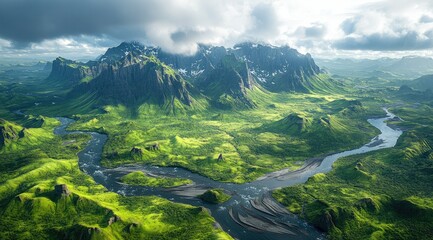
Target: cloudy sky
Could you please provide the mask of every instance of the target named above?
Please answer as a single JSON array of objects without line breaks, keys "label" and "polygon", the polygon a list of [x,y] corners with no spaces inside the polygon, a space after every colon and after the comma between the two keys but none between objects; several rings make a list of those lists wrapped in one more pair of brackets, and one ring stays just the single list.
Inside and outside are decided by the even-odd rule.
[{"label": "cloudy sky", "polygon": [[60,55],[71,58],[92,58],[102,53],[109,47],[114,46],[123,41],[137,40],[146,44],[161,46],[166,51],[175,53],[194,54],[198,43],[229,46],[244,41],[255,41],[278,45],[288,45],[304,53],[308,52],[317,57],[366,57],[371,58],[387,56],[394,57],[409,55],[420,55],[433,57],[433,0],[360,0],[356,1],[338,0],[121,0],[0,0],[0,54],[3,58],[28,57],[47,59]]}]

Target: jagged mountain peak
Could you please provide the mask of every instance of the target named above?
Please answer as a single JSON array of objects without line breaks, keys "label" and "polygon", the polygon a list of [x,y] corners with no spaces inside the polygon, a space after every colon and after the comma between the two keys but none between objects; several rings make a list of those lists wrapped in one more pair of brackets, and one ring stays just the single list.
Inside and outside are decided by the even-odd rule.
[{"label": "jagged mountain peak", "polygon": [[10,122],[0,118],[0,148],[9,144],[19,139],[24,131],[22,127]]},{"label": "jagged mountain peak", "polygon": [[224,108],[251,108],[256,106],[256,104],[248,95],[247,89],[252,90],[256,83],[250,71],[246,62],[237,58],[234,54],[230,54],[223,57],[213,70],[201,81],[198,83],[198,87],[203,90],[204,93],[212,98],[213,102],[218,106]]},{"label": "jagged mountain peak", "polygon": [[309,92],[328,84],[323,83],[325,78],[316,77],[321,71],[309,54],[303,54],[287,46],[273,46],[268,44],[247,42],[235,45],[232,49],[221,46],[199,45],[197,53],[191,56],[167,53],[158,47],[146,46],[137,42],[123,42],[117,46],[110,48],[96,61],[91,61],[84,63],[59,58],[54,61],[50,78],[69,80],[72,84],[79,85],[75,88],[87,92],[91,89],[105,101],[112,101],[120,103],[137,103],[150,102],[164,104],[175,100],[184,105],[188,106],[193,104],[195,96],[201,99],[207,99],[222,105],[238,108],[243,107],[251,108],[256,106],[257,98],[253,100],[248,94],[255,90],[254,85],[262,92],[272,91],[276,92],[285,91]]},{"label": "jagged mountain peak", "polygon": [[208,72],[217,67],[223,57],[232,54],[238,58],[248,63],[252,73],[263,83],[262,85],[272,91],[298,91],[297,87],[292,86],[304,85],[298,82],[320,73],[320,69],[315,63],[310,54],[301,54],[296,50],[287,46],[275,46],[265,43],[260,43],[246,42],[237,44],[230,48],[199,44],[197,53],[192,56],[187,56],[167,53],[158,47],[145,46],[139,43],[133,42],[125,42],[117,46],[108,50],[101,60],[119,60],[124,57],[129,53],[136,55],[154,55],[163,62],[177,70],[184,78],[194,81],[201,79],[206,75],[205,72]]},{"label": "jagged mountain peak", "polygon": [[145,55],[149,55],[153,52],[155,52],[156,53],[160,49],[156,47],[146,46],[136,41],[131,41],[129,42],[123,42],[119,45],[115,47],[109,48],[99,59],[99,61],[118,61],[120,60],[129,54],[131,54],[135,56]]},{"label": "jagged mountain peak", "polygon": [[190,92],[191,86],[183,80],[183,78],[173,69],[160,61],[154,56],[136,56],[131,52],[118,61],[109,65],[107,69],[102,72],[90,82],[81,84],[74,89],[73,95],[80,94],[87,92],[95,94],[103,104],[112,103],[121,103],[127,105],[139,105],[144,103],[155,104],[171,108],[175,105],[182,104],[186,106],[191,106],[194,99]]}]

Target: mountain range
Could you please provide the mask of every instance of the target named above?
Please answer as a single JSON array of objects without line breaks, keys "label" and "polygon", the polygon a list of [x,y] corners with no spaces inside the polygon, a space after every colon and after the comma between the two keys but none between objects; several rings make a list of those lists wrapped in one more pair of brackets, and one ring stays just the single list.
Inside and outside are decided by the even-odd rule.
[{"label": "mountain range", "polygon": [[157,47],[145,46],[137,42],[123,42],[119,46],[110,48],[96,60],[84,63],[66,59],[59,57],[53,61],[49,81],[64,84],[72,89],[68,96],[75,97],[86,94],[94,96],[99,104],[112,104],[139,105],[144,103],[155,104],[169,108],[181,107],[194,107],[199,102],[205,102],[209,105],[224,109],[254,108],[256,104],[250,93],[255,91],[260,93],[273,92],[309,92],[314,91],[318,81],[328,81],[320,78],[321,71],[309,53],[305,55],[287,46],[279,47],[264,44],[246,43],[239,44],[231,48],[200,45],[196,54],[189,56],[168,53]]},{"label": "mountain range", "polygon": [[367,59],[347,59],[343,58],[331,59],[316,59],[317,64],[333,75],[338,75],[351,77],[366,78],[374,77],[388,79],[411,79],[428,74],[433,74],[433,59],[428,57],[412,56],[408,56],[400,58],[389,58]]},{"label": "mountain range", "polygon": [[407,85],[417,90],[424,91],[428,90],[433,91],[433,76],[432,74],[430,75],[425,75],[411,81],[404,82],[407,84]]}]

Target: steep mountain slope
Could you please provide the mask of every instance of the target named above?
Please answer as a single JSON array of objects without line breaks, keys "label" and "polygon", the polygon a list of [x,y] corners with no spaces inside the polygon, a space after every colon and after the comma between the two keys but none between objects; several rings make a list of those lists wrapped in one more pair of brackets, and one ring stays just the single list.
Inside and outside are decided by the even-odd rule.
[{"label": "steep mountain slope", "polygon": [[237,45],[233,48],[217,47],[200,45],[196,54],[192,56],[177,55],[164,52],[158,47],[145,46],[137,42],[123,42],[118,46],[109,49],[95,61],[84,63],[64,59],[60,57],[53,61],[51,74],[48,79],[55,83],[64,82],[67,87],[74,87],[67,99],[75,100],[74,106],[87,106],[91,109],[105,104],[122,104],[130,106],[138,106],[144,103],[158,105],[173,112],[177,109],[196,108],[204,109],[208,104],[207,100],[211,100],[214,106],[226,109],[239,108],[251,108],[257,106],[254,100],[248,95],[248,91],[253,91],[255,86],[262,92],[266,90],[276,92],[312,92],[332,89],[333,82],[321,76],[319,68],[309,54],[303,55],[295,50],[288,47],[276,47],[268,45],[247,43]]},{"label": "steep mountain slope", "polygon": [[19,126],[9,122],[3,119],[0,119],[0,148],[9,144],[14,141],[18,140],[20,137],[21,133],[23,130],[23,128]]},{"label": "steep mountain slope", "polygon": [[426,90],[433,90],[433,75],[425,75],[421,77],[420,77],[409,82],[407,82],[407,85],[417,90],[425,91]]},{"label": "steep mountain slope", "polygon": [[307,92],[312,86],[308,79],[320,73],[320,69],[315,63],[310,54],[303,55],[294,49],[287,47],[275,47],[267,45],[248,43],[242,43],[244,44],[235,45],[232,51],[240,58],[245,60],[253,70],[253,74],[257,76],[263,86],[268,89],[275,92],[286,91]]},{"label": "steep mountain slope", "polygon": [[194,100],[191,94],[193,90],[191,85],[183,80],[184,79],[171,68],[164,64],[154,57],[138,56],[134,56],[134,53],[130,52],[120,60],[113,63],[99,75],[87,83],[83,83],[77,86],[71,93],[72,96],[81,94],[84,92],[95,94],[103,104],[112,104],[120,103],[128,105],[138,105],[144,103],[149,103],[172,108],[183,106],[191,106]]},{"label": "steep mountain slope", "polygon": [[193,81],[201,77],[205,71],[209,71],[213,69],[216,64],[227,54],[227,50],[223,47],[211,47],[200,45],[197,54],[190,56],[166,53],[160,47],[145,46],[137,42],[124,42],[119,45],[120,46],[109,48],[105,54],[100,57],[100,61],[105,62],[109,62],[118,61],[129,53],[139,56],[155,56],[163,62],[178,71],[181,76],[189,80]]},{"label": "steep mountain slope", "polygon": [[92,78],[100,73],[102,69],[102,66],[96,65],[90,62],[87,64],[62,58],[63,57],[58,57],[53,61],[52,65],[52,69],[48,79],[54,81],[60,81],[69,85],[76,84],[81,81],[85,81]]},{"label": "steep mountain slope", "polygon": [[237,58],[247,63],[253,75],[260,79],[259,83],[271,91],[295,91],[308,92],[308,88],[313,86],[308,82],[310,78],[320,73],[320,69],[309,54],[304,55],[293,49],[286,46],[282,47],[278,47],[262,44],[244,43],[236,45],[232,48],[219,47],[200,45],[196,54],[192,56],[187,56],[163,52],[160,48],[144,46],[136,42],[122,43],[117,47],[109,49],[106,54],[100,58],[104,61],[118,60],[130,51],[140,55],[154,55],[163,62],[177,70],[182,76],[193,82],[204,78],[208,72],[216,68],[224,57],[228,55],[233,55]]},{"label": "steep mountain slope", "polygon": [[257,84],[248,67],[247,63],[239,60],[233,55],[226,55],[221,61],[219,65],[208,74],[203,81],[198,83],[198,87],[203,90],[206,95],[211,97],[218,106],[224,108],[241,108],[245,107],[250,108],[257,106],[254,102],[248,95],[248,90],[252,90]]},{"label": "steep mountain slope", "polygon": [[427,74],[433,74],[433,59],[431,58],[414,56],[407,56],[399,59],[391,58],[367,59],[344,59],[340,58],[334,59],[315,59],[319,66],[325,69],[334,75],[338,75],[345,76],[365,78],[374,77],[388,79],[406,79],[418,77]]}]

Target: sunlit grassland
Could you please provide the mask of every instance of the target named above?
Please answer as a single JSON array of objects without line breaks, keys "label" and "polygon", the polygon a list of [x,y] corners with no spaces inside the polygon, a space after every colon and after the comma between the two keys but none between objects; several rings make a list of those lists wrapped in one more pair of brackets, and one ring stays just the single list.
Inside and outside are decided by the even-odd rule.
[{"label": "sunlit grassland", "polygon": [[226,193],[223,189],[209,189],[209,190],[198,196],[198,197],[204,201],[214,204],[219,204],[223,203],[227,201],[232,197]]},{"label": "sunlit grassland", "polygon": [[[378,132],[365,121],[369,116],[383,113],[378,104],[370,104],[373,100],[361,98],[341,86],[337,87],[324,75],[320,75],[310,81],[318,91],[309,93],[272,93],[258,87],[248,91],[248,96],[258,107],[250,109],[217,110],[203,99],[198,97],[191,108],[180,106],[175,107],[144,104],[139,106],[109,105],[97,107],[100,99],[91,94],[87,94],[70,98],[66,95],[53,96],[53,92],[47,94],[46,100],[36,106],[37,96],[29,96],[25,101],[23,93],[15,100],[8,100],[7,104],[10,110],[23,109],[25,112],[53,116],[70,116],[78,120],[70,129],[99,131],[109,134],[109,140],[104,149],[102,164],[109,167],[132,162],[165,166],[181,166],[220,181],[227,181],[240,183],[253,180],[268,172],[288,167],[293,169],[301,166],[306,159],[359,146],[368,141]],[[290,115],[300,116],[310,123],[304,126],[296,122],[285,122],[284,119]],[[131,156],[130,152],[133,147],[141,148],[143,153],[139,158]],[[357,104],[349,100],[360,99],[364,108],[349,110]],[[146,149],[155,143],[159,143],[160,149],[156,151]],[[14,114],[4,110],[5,117],[15,118]],[[217,161],[219,154],[223,154],[223,161]],[[287,123],[293,128],[284,128]]]},{"label": "sunlit grassland", "polygon": [[[77,154],[87,143],[89,136],[84,134],[76,134],[64,136],[57,136],[52,133],[54,126],[58,125],[58,120],[46,118],[41,128],[28,128],[26,134],[18,139],[14,139],[1,149],[0,168],[0,213],[2,217],[0,221],[0,239],[75,239],[79,238],[96,239],[231,239],[228,235],[221,230],[213,227],[214,220],[207,211],[199,207],[173,203],[165,199],[154,197],[125,197],[109,191],[102,186],[95,183],[91,177],[79,170]],[[71,192],[69,196],[60,196],[53,190],[56,184],[66,184]],[[11,123],[18,128],[24,128],[17,124]]]},{"label": "sunlit grassland", "polygon": [[127,174],[120,178],[121,182],[130,185],[142,186],[155,187],[164,187],[166,188],[171,187],[175,187],[192,183],[192,181],[188,179],[184,179],[180,178],[164,176],[151,176],[141,171],[136,171]]},{"label": "sunlit grassland", "polygon": [[[102,162],[105,166],[113,167],[120,164],[137,162],[165,166],[181,166],[220,181],[243,182],[252,180],[268,172],[284,168],[298,168],[306,159],[359,146],[368,141],[378,132],[365,121],[371,113],[370,107],[363,107],[356,101],[342,94],[327,94],[267,93],[252,91],[250,97],[259,105],[253,109],[228,111],[212,109],[189,111],[169,116],[157,106],[145,104],[133,109],[120,105],[105,106],[102,114],[82,115],[73,115],[78,120],[70,128],[103,132],[109,134],[109,139],[104,149],[104,156]],[[305,117],[311,124],[303,126],[297,122],[287,123],[281,120],[292,114]],[[142,149],[141,157],[133,157],[130,152],[133,147]],[[285,124],[293,124],[294,130],[284,130]],[[156,151],[149,148],[156,143],[161,147]],[[223,155],[223,160],[218,160],[219,153]],[[283,128],[281,132],[278,125]]]},{"label": "sunlit grassland", "polygon": [[431,239],[433,235],[433,204],[432,197],[433,187],[431,183],[433,179],[433,119],[431,106],[424,104],[419,104],[415,109],[411,103],[390,109],[405,121],[391,123],[406,130],[399,140],[395,148],[339,159],[334,165],[334,169],[329,174],[318,174],[310,178],[307,183],[274,191],[273,196],[287,207],[291,211],[302,216],[315,226],[329,233],[331,239]]}]

